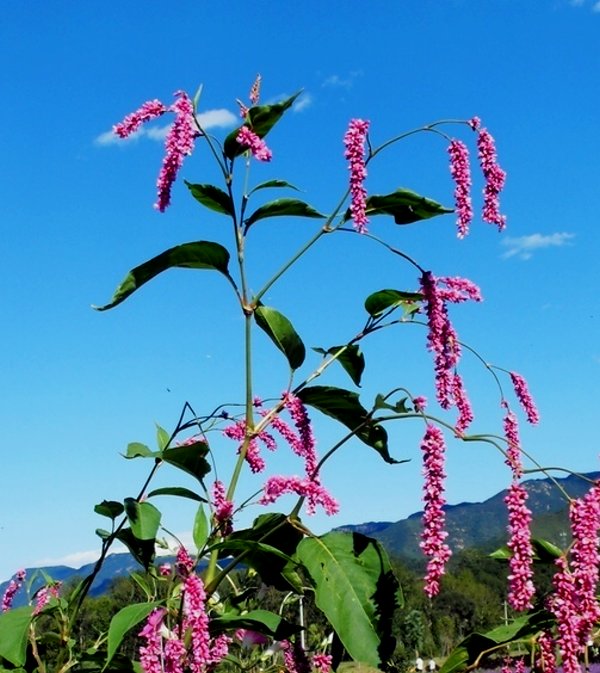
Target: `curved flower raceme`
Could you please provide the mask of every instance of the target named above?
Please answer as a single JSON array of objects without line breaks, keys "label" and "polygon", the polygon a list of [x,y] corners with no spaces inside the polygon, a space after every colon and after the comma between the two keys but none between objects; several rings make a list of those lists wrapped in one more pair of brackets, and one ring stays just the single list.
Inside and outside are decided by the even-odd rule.
[{"label": "curved flower raceme", "polygon": [[168,108],[160,101],[156,99],[144,103],[139,109],[125,117],[123,121],[113,126],[113,132],[118,136],[123,139],[128,137],[139,129],[141,125],[164,114]]},{"label": "curved flower raceme", "polygon": [[366,190],[363,185],[367,174],[366,168],[364,147],[370,123],[369,121],[360,119],[352,119],[344,137],[345,151],[345,158],[349,160],[351,205],[350,209],[355,229],[360,233],[366,233],[369,220],[366,215]]},{"label": "curved flower raceme", "polygon": [[15,595],[21,587],[26,577],[26,571],[22,569],[15,574],[15,578],[11,580],[3,596],[1,606],[1,611],[4,612],[8,611],[12,606]]},{"label": "curved flower raceme", "polygon": [[477,141],[479,162],[486,182],[484,189],[484,201],[482,219],[486,222],[497,225],[499,232],[506,228],[506,216],[500,213],[499,195],[505,185],[506,173],[497,162],[495,142],[488,130],[480,127],[480,123],[477,124],[478,136]]},{"label": "curved flower raceme", "polygon": [[259,502],[264,505],[274,503],[281,495],[294,493],[299,496],[307,499],[307,514],[314,514],[318,505],[322,506],[325,511],[328,515],[333,515],[339,512],[339,504],[318,481],[308,478],[302,478],[294,475],[292,476],[275,476],[268,478],[263,488],[264,493]]},{"label": "curved flower raceme", "polygon": [[471,179],[469,157],[469,152],[467,147],[463,142],[456,140],[452,140],[448,148],[448,152],[450,156],[450,171],[455,184],[454,196],[455,202],[455,208],[457,215],[458,238],[463,238],[468,234],[470,224],[473,218],[473,211],[470,193],[471,189]]},{"label": "curved flower raceme", "polygon": [[442,431],[436,426],[429,424],[421,444],[421,448],[423,455],[423,472],[425,480],[423,490],[424,511],[423,516],[423,529],[420,546],[425,556],[429,558],[425,579],[424,591],[430,598],[439,593],[440,587],[440,579],[445,571],[445,566],[451,555],[451,550],[445,541],[448,534],[445,530],[445,516],[444,507],[446,503],[444,495],[444,483],[446,475],[444,470],[445,458],[445,444]]},{"label": "curved flower raceme", "polygon": [[512,383],[517,397],[522,407],[526,414],[528,422],[532,424],[537,424],[540,419],[539,413],[532,396],[531,395],[526,381],[523,376],[515,372],[509,372]]},{"label": "curved flower raceme", "polygon": [[516,416],[508,409],[503,422],[505,438],[507,442],[508,446],[506,454],[506,464],[510,467],[513,474],[513,478],[516,480],[520,479],[523,473],[523,468],[521,456],[521,448],[520,444],[518,422]]},{"label": "curved flower raceme", "polygon": [[523,485],[513,481],[505,498],[508,510],[508,524],[509,540],[507,545],[512,553],[509,563],[509,582],[508,603],[514,610],[521,611],[529,609],[533,606],[532,600],[535,590],[533,583],[533,551],[530,528],[532,517],[531,512],[526,504],[528,496]]},{"label": "curved flower raceme", "polygon": [[216,480],[213,484],[212,495],[215,519],[219,526],[221,536],[228,536],[233,530],[232,518],[234,510],[234,506],[233,502],[227,499],[225,485],[220,480]]}]

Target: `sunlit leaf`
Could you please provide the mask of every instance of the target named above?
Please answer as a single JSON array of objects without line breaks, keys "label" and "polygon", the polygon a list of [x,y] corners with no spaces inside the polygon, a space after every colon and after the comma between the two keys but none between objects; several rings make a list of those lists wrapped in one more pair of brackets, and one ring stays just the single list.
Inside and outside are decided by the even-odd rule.
[{"label": "sunlit leaf", "polygon": [[257,324],[269,337],[278,349],[282,351],[286,357],[292,369],[296,369],[302,365],[306,356],[305,346],[289,320],[282,314],[273,308],[265,306],[258,306],[254,312],[254,317]]},{"label": "sunlit leaf", "polygon": [[193,476],[201,482],[206,475],[211,471],[211,467],[209,463],[206,459],[208,452],[208,445],[203,440],[189,444],[171,448],[161,452],[160,456],[164,461]]},{"label": "sunlit leaf", "polygon": [[228,215],[233,215],[234,211],[234,207],[230,196],[225,192],[213,185],[207,184],[194,184],[184,181],[194,198],[203,205],[211,210]]},{"label": "sunlit leaf", "polygon": [[102,516],[104,516],[114,520],[124,512],[124,508],[123,504],[117,501],[110,501],[104,500],[100,503],[94,507],[94,512]]},{"label": "sunlit leaf", "polygon": [[145,602],[145,603],[129,605],[118,611],[113,617],[110,624],[108,634],[107,654],[106,665],[110,662],[120,645],[125,635],[134,627],[147,617],[156,608],[161,605],[159,602]]},{"label": "sunlit leaf", "polygon": [[26,661],[27,639],[29,628],[32,618],[32,608],[26,605],[25,607],[15,608],[0,614],[0,656],[7,660],[15,666],[20,666],[24,665]]},{"label": "sunlit leaf", "polygon": [[206,499],[200,496],[193,491],[184,487],[163,487],[161,488],[155,489],[147,494],[147,498],[159,496],[173,496],[180,497],[200,502],[207,502]]},{"label": "sunlit leaf", "polygon": [[273,179],[261,183],[250,190],[249,195],[259,190],[269,188],[288,188],[292,189],[296,191],[300,191],[297,187],[290,183],[284,180],[277,179]]},{"label": "sunlit leaf", "polygon": [[399,306],[404,306],[407,304],[414,304],[423,300],[423,295],[419,293],[399,291],[392,289],[385,289],[369,295],[365,301],[365,309],[372,317],[376,317],[389,309]]},{"label": "sunlit leaf", "polygon": [[240,616],[238,613],[226,613],[211,620],[211,630],[217,633],[223,631],[231,632],[238,629],[246,629],[258,632],[272,637],[276,640],[285,640],[298,631],[299,627],[287,621],[277,614],[261,609],[249,611]]},{"label": "sunlit leaf", "polygon": [[200,504],[196,513],[193,526],[193,540],[197,550],[201,551],[204,547],[208,538],[209,532],[209,522],[206,513],[202,504]]},{"label": "sunlit leaf", "polygon": [[160,525],[161,513],[155,506],[148,502],[139,502],[133,498],[127,498],[124,500],[125,510],[133,535],[139,540],[145,541],[150,540],[154,541]]},{"label": "sunlit leaf", "polygon": [[335,346],[326,350],[321,348],[313,348],[314,351],[323,355],[334,355],[342,350],[336,359],[348,374],[354,383],[358,386],[360,386],[361,377],[365,367],[365,361],[364,356],[359,347],[353,344],[344,346]]},{"label": "sunlit leaf", "polygon": [[246,227],[250,226],[255,222],[261,219],[272,217],[291,216],[322,219],[327,217],[313,208],[313,207],[301,200],[289,198],[282,198],[270,202],[260,207],[249,216],[245,221]]},{"label": "sunlit leaf", "polygon": [[[410,190],[400,189],[386,195],[372,195],[367,198],[366,207],[366,215],[370,217],[378,215],[391,215],[394,219],[395,223],[403,225],[453,212],[453,210],[445,207],[435,201],[422,196]],[[352,217],[349,210],[345,212],[344,220],[348,221]]]}]

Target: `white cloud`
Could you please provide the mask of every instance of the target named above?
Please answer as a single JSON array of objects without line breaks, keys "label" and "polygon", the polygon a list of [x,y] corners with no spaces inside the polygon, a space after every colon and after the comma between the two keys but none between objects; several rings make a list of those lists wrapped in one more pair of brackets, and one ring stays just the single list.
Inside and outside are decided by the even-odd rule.
[{"label": "white cloud", "polygon": [[45,558],[40,560],[34,564],[36,567],[53,566],[63,565],[77,569],[84,565],[95,562],[99,557],[99,552],[97,549],[93,551],[83,551],[71,553],[61,557],[53,558]]},{"label": "white cloud", "polygon": [[592,12],[595,13],[600,13],[600,0],[596,1],[592,7]]},{"label": "white cloud", "polygon": [[294,112],[301,112],[309,107],[313,104],[313,97],[308,93],[303,93],[292,108]]},{"label": "white cloud", "polygon": [[502,257],[506,259],[515,256],[522,260],[526,260],[530,259],[535,251],[546,248],[553,247],[562,247],[570,244],[575,235],[567,232],[562,232],[546,235],[537,233],[526,236],[518,237],[514,238],[508,237],[502,240],[502,246],[509,248],[503,253]]},{"label": "white cloud", "polygon": [[353,85],[355,80],[364,74],[362,70],[356,70],[350,72],[347,76],[343,77],[337,74],[334,74],[326,77],[322,84],[322,87],[326,87],[350,89]]},{"label": "white cloud", "polygon": [[[171,124],[160,126],[142,127],[125,139],[122,139],[115,135],[113,131],[107,131],[96,137],[94,141],[96,145],[106,146],[126,142],[130,142],[145,137],[151,140],[160,141],[164,140],[171,126]],[[227,128],[235,125],[238,121],[238,117],[227,109],[219,108],[205,111],[197,115],[198,122],[203,129],[208,130],[215,128]]]}]

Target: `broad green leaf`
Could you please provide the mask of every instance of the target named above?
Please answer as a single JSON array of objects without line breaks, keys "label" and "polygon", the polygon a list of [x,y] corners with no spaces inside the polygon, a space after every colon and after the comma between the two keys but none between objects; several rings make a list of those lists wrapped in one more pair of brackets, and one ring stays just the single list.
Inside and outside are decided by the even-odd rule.
[{"label": "broad green leaf", "polygon": [[[262,139],[279,120],[282,116],[292,105],[296,98],[300,95],[300,91],[287,99],[272,105],[268,105],[251,107],[248,112],[248,123],[252,130]],[[224,142],[224,153],[227,158],[232,159],[242,154],[247,149],[238,143],[236,139],[241,127],[238,127],[227,136]]]},{"label": "broad green leaf", "polygon": [[338,421],[355,433],[356,437],[369,446],[375,449],[387,463],[394,464],[402,462],[391,457],[389,453],[387,433],[383,426],[373,421],[366,409],[360,404],[358,395],[354,392],[348,390],[330,386],[311,386],[301,390],[296,394],[304,403],[315,408]]},{"label": "broad green leaf", "polygon": [[139,563],[147,570],[154,560],[155,554],[155,540],[146,540],[138,539],[133,533],[130,528],[123,528],[115,534],[115,537],[127,547],[134,558]]},{"label": "broad green leaf", "polygon": [[273,179],[261,183],[250,190],[249,195],[259,190],[267,188],[288,188],[292,189],[296,191],[300,191],[297,187],[290,183],[284,180],[277,179]]},{"label": "broad green leaf", "polygon": [[395,640],[391,633],[394,610],[401,606],[402,601],[398,583],[394,575],[383,547],[375,540],[356,533],[331,532],[321,537],[306,538],[298,545],[297,556],[307,570],[315,586],[315,598],[317,606],[323,611],[352,659],[376,667],[388,660],[395,648]]},{"label": "broad green leaf", "polygon": [[193,528],[193,540],[197,550],[200,552],[204,547],[208,538],[209,532],[209,522],[206,513],[202,504],[200,505],[195,516]]},{"label": "broad green leaf", "polygon": [[115,501],[110,501],[104,500],[94,507],[94,512],[102,516],[104,516],[114,520],[124,512],[124,507],[122,503]]},{"label": "broad green leaf", "polygon": [[298,199],[286,198],[282,198],[270,202],[260,207],[249,216],[245,221],[246,228],[250,227],[253,223],[259,220],[271,217],[292,216],[323,219],[327,216],[320,213],[308,204]]},{"label": "broad green leaf", "polygon": [[233,215],[234,211],[234,207],[231,199],[229,195],[217,187],[209,184],[194,184],[184,181],[194,198],[203,205],[214,211],[228,215]]},{"label": "broad green leaf", "polygon": [[369,295],[365,301],[365,310],[373,317],[377,317],[389,309],[399,306],[404,306],[407,304],[413,304],[422,300],[424,296],[420,293],[399,291],[392,289],[385,289]]},{"label": "broad green leaf", "polygon": [[226,613],[211,620],[211,632],[233,631],[239,629],[247,629],[261,633],[272,637],[276,640],[285,640],[298,631],[299,627],[287,621],[277,614],[261,609],[257,609],[245,613],[241,615],[237,613]]},{"label": "broad green leaf", "polygon": [[156,458],[160,456],[160,452],[153,451],[147,446],[141,443],[137,442],[133,442],[128,444],[126,452],[127,453],[123,456],[128,459],[132,459],[138,457],[151,457]]},{"label": "broad green leaf", "polygon": [[27,639],[29,627],[32,619],[32,609],[29,605],[24,607],[15,608],[0,614],[0,656],[7,660],[15,666],[23,666],[26,661],[26,655],[28,639]]},{"label": "broad green leaf", "polygon": [[155,506],[148,502],[139,502],[133,498],[127,498],[124,500],[125,510],[133,534],[138,540],[145,541],[151,540],[154,541],[160,525],[161,513]]},{"label": "broad green leaf", "polygon": [[136,572],[132,572],[129,576],[140,588],[144,593],[148,601],[150,601],[152,597],[155,597],[155,592],[152,588],[148,582],[145,577]]},{"label": "broad green leaf", "polygon": [[102,540],[106,540],[107,539],[111,536],[111,532],[105,529],[99,528],[95,529],[95,534],[101,538]]},{"label": "broad green leaf", "polygon": [[323,355],[334,355],[342,349],[345,349],[335,358],[341,365],[356,385],[360,386],[361,377],[365,367],[365,359],[358,345],[347,345],[345,346],[335,346],[325,350],[321,348],[313,348],[314,351]]},{"label": "broad green leaf", "polygon": [[[454,212],[453,210],[445,207],[433,200],[421,196],[413,191],[400,188],[392,193],[385,195],[372,195],[367,198],[366,211],[367,216],[386,215],[392,215],[396,224],[407,224],[445,214]],[[344,217],[345,222],[351,218],[351,212],[347,210]]]},{"label": "broad green leaf", "polygon": [[108,633],[106,666],[110,662],[120,645],[125,635],[134,627],[147,617],[156,608],[160,606],[160,602],[152,602],[138,604],[128,605],[117,612],[112,619],[110,624]]},{"label": "broad green leaf", "polygon": [[[561,549],[549,541],[541,539],[532,538],[531,542],[534,553],[534,561],[544,563],[549,563],[554,564],[557,558],[561,557],[563,553]],[[512,557],[512,552],[506,545],[492,552],[489,556],[493,559],[507,561]]]},{"label": "broad green leaf", "polygon": [[191,490],[184,487],[163,487],[161,488],[155,489],[147,494],[147,498],[166,495],[171,496],[181,497],[200,502],[207,502],[206,499],[200,496]]},{"label": "broad green leaf", "polygon": [[216,270],[229,277],[228,269],[229,255],[228,251],[221,245],[210,241],[199,241],[182,244],[167,250],[130,271],[118,287],[110,303],[100,307],[94,306],[97,310],[102,311],[112,308],[122,302],[143,285],[161,273],[171,268],[188,268],[193,269]]},{"label": "broad green leaf", "polygon": [[273,342],[277,348],[283,352],[287,359],[291,368],[295,370],[303,364],[306,355],[305,346],[289,320],[282,314],[273,308],[261,305],[254,310],[254,317],[257,324],[269,337]]},{"label": "broad green leaf", "polygon": [[166,462],[195,477],[201,482],[206,475],[211,471],[211,467],[205,457],[208,452],[208,446],[204,441],[199,441],[194,443],[177,447],[173,447],[164,451],[160,454],[161,458]]},{"label": "broad green leaf", "polygon": [[156,431],[157,445],[160,451],[167,449],[171,438],[168,432],[163,428],[157,424]]}]

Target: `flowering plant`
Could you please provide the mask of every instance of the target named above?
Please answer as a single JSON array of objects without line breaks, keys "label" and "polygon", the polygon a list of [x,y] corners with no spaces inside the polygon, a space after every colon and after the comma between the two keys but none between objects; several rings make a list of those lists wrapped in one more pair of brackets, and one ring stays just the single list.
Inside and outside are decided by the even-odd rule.
[{"label": "flowering plant", "polygon": [[[139,664],[144,672],[203,673],[222,666],[246,666],[236,652],[245,647],[267,647],[252,665],[271,659],[273,666],[300,673],[312,669],[323,673],[348,659],[381,669],[389,668],[394,649],[393,616],[403,597],[384,548],[376,540],[360,534],[335,531],[317,537],[299,516],[322,508],[328,515],[338,512],[338,504],[323,479],[323,466],[354,439],[367,446],[389,464],[406,462],[391,454],[386,427],[390,422],[412,420],[423,424],[423,530],[420,544],[427,561],[423,591],[435,598],[451,551],[446,541],[444,506],[445,434],[462,441],[485,441],[501,450],[511,471],[508,548],[498,553],[509,562],[509,605],[523,615],[504,631],[466,639],[442,668],[449,673],[477,665],[482,654],[530,638],[542,667],[550,670],[556,642],[567,673],[572,673],[599,617],[595,593],[598,577],[597,536],[600,519],[600,486],[594,485],[585,498],[572,504],[574,541],[569,558],[549,545],[531,539],[517,416],[500,380],[505,374],[530,424],[540,419],[523,377],[481,361],[498,383],[504,423],[503,437],[466,434],[474,415],[459,368],[464,347],[450,319],[450,305],[481,301],[481,290],[466,278],[437,276],[404,252],[369,231],[374,217],[391,217],[396,225],[406,225],[455,212],[459,239],[467,235],[473,218],[468,144],[444,132],[453,126],[475,134],[480,166],[485,180],[482,219],[503,230],[507,222],[498,201],[506,176],[497,161],[494,140],[478,119],[437,121],[373,146],[368,120],[352,119],[343,140],[349,171],[348,189],[328,215],[302,200],[288,197],[253,204],[270,190],[295,190],[286,180],[272,179],[251,186],[253,161],[270,162],[274,154],[264,139],[296,101],[298,94],[275,104],[259,105],[260,79],[256,79],[248,105],[240,102],[240,125],[221,142],[206,132],[197,119],[199,101],[178,90],[173,105],[151,100],[114,127],[115,134],[126,139],[143,124],[168,113],[174,115],[157,184],[156,208],[162,212],[171,204],[172,187],[186,158],[201,142],[223,176],[223,186],[185,181],[191,195],[201,206],[231,221],[231,247],[212,241],[194,241],[172,247],[130,270],[103,311],[114,308],[158,275],[172,268],[208,270],[222,275],[233,294],[242,318],[245,359],[244,398],[238,405],[219,405],[207,414],[196,414],[187,402],[172,432],[158,428],[156,450],[136,442],[127,447],[126,458],[150,461],[149,476],[135,497],[101,502],[94,510],[111,522],[110,530],[98,529],[103,546],[95,570],[68,595],[61,598],[58,585],[50,582],[37,594],[36,605],[12,609],[12,600],[25,578],[20,572],[4,595],[0,620],[0,661],[5,670],[47,670],[40,642],[51,634],[60,645],[54,670],[131,670],[132,663],[118,658],[118,649],[127,633],[135,630],[140,639]],[[320,358],[308,371],[306,346],[287,315],[263,303],[268,291],[324,238],[343,232],[357,235],[406,262],[416,273],[409,289],[382,289],[365,298],[366,319],[354,335],[335,345],[313,349]],[[407,324],[423,326],[434,367],[437,414],[419,392],[396,386],[365,405],[353,389],[312,383],[338,364],[356,388],[366,372],[362,344],[375,333]],[[366,188],[367,169],[380,153],[419,131],[436,134],[447,145],[454,184],[454,209],[405,189],[370,194]],[[71,634],[82,603],[115,541],[123,543],[147,573],[136,578],[147,599],[124,607],[89,651],[79,652]],[[246,241],[264,218],[297,217],[320,221],[316,232],[256,293],[251,290]],[[333,635],[312,651],[307,651],[303,621],[261,608],[242,580],[241,568],[265,584],[296,597],[312,594]],[[165,494],[199,503],[193,526],[194,553],[179,545],[174,563],[155,564],[162,515],[154,501]],[[258,398],[252,344],[256,329],[263,332],[287,363],[289,375],[276,397]],[[302,474],[270,474],[254,494],[240,495],[243,471],[262,476],[269,466],[264,451],[275,451],[278,443],[287,445],[303,464]],[[556,592],[544,608],[534,605],[533,564],[542,550],[557,561]],[[341,437],[319,457],[308,409],[328,416],[344,428]],[[261,513],[249,528],[237,528],[236,519],[249,505],[272,505],[287,493],[298,497],[289,513]],[[157,470],[167,465],[193,478],[193,489],[179,485],[150,489]],[[235,464],[227,484],[216,474],[217,445],[236,446]],[[444,415],[457,410],[453,420]]]}]

